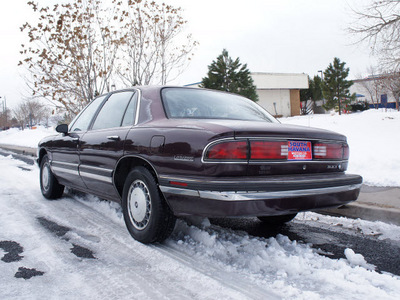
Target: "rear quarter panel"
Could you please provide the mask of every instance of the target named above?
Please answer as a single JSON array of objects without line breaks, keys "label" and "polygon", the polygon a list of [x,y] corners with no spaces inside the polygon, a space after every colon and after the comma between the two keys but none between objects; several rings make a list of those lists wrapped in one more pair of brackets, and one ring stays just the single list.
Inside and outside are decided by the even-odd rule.
[{"label": "rear quarter panel", "polygon": [[202,161],[203,150],[215,135],[214,133],[205,130],[181,128],[164,127],[164,128],[137,127],[132,129],[128,134],[125,146],[125,151],[124,155],[138,155],[151,163],[159,175],[192,176],[217,176],[222,173],[224,176],[235,175],[242,175],[245,170],[245,166],[239,166],[215,164],[204,164]]}]

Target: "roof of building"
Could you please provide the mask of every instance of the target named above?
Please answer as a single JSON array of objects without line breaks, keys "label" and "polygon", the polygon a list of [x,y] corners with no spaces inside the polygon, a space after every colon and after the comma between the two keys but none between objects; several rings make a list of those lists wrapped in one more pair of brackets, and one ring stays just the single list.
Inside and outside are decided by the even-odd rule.
[{"label": "roof of building", "polygon": [[255,72],[251,73],[254,83],[257,87],[257,89],[308,89],[308,75],[303,73],[273,73]]}]

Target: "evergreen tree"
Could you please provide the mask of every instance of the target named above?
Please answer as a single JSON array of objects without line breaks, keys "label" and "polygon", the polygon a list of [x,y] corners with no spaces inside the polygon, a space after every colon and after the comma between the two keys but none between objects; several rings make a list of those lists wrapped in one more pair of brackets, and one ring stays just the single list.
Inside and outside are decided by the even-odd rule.
[{"label": "evergreen tree", "polygon": [[322,100],[321,78],[319,76],[315,76],[312,80],[309,76],[308,78],[309,88],[300,90],[300,101],[302,102],[301,109],[301,114],[308,114],[314,111],[315,103],[315,101]]},{"label": "evergreen tree", "polygon": [[314,83],[310,77],[308,77],[309,88],[308,89],[304,89],[300,90],[300,101],[302,102],[307,101],[313,98],[312,89],[312,87]]},{"label": "evergreen tree", "polygon": [[229,56],[228,52],[225,48],[222,52],[212,64],[208,66],[209,70],[207,76],[202,79],[201,87],[205,88],[225,91],[238,94],[248,98],[254,101],[258,101],[258,96],[256,92],[256,87],[250,74],[250,72],[247,68],[247,64],[241,65],[239,58],[233,59]]},{"label": "evergreen tree", "polygon": [[338,107],[339,114],[341,114],[343,107],[351,102],[351,100],[355,98],[355,94],[351,95],[349,89],[354,82],[346,80],[349,73],[349,68],[345,68],[345,62],[341,62],[339,58],[335,57],[332,65],[332,62],[324,72],[324,80],[322,83],[322,87],[323,97],[327,100],[325,105],[323,107],[327,110]]},{"label": "evergreen tree", "polygon": [[311,100],[314,101],[322,100],[322,98],[321,79],[319,76],[314,76],[313,80],[309,77],[308,76],[309,87],[308,89],[304,89],[300,91],[300,100],[303,101]]}]

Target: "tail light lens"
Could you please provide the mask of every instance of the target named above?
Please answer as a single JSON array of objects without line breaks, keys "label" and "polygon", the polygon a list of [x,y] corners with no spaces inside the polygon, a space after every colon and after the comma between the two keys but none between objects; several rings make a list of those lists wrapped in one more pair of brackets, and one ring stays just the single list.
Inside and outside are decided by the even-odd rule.
[{"label": "tail light lens", "polygon": [[[288,156],[288,141],[246,141],[242,140],[240,141],[228,141],[215,144],[209,147],[205,154],[204,158],[207,160],[230,160],[234,161],[261,160],[286,160]],[[316,143],[313,148],[314,152],[313,155],[314,159],[335,160],[349,159],[349,148],[347,144],[329,143]]]},{"label": "tail light lens", "polygon": [[246,160],[249,158],[252,160],[277,160],[286,159],[288,154],[288,146],[287,142],[263,141],[250,141],[250,144],[246,141],[229,141],[216,144],[210,147],[207,151],[205,155],[205,159],[226,160]]},{"label": "tail light lens", "polygon": [[346,143],[343,147],[343,159],[348,160],[349,158],[349,147]]},{"label": "tail light lens", "polygon": [[247,141],[231,141],[219,143],[214,145],[209,148],[205,155],[206,159],[231,160],[246,160],[248,151]]},{"label": "tail light lens", "polygon": [[288,154],[288,142],[281,142],[259,141],[251,141],[250,144],[251,149],[251,153],[250,158],[256,160],[263,160],[286,159]]},{"label": "tail light lens", "polygon": [[318,143],[314,145],[314,158],[319,159],[337,159],[339,160],[344,159],[348,159],[349,155],[349,148],[347,144],[336,144],[322,143]]}]

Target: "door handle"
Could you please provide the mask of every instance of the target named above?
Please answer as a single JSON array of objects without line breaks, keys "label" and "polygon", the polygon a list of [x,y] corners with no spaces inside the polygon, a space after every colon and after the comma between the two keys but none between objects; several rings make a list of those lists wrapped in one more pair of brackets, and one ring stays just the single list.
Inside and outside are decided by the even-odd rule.
[{"label": "door handle", "polygon": [[121,140],[120,139],[120,137],[118,136],[107,136],[107,139],[117,141]]}]

